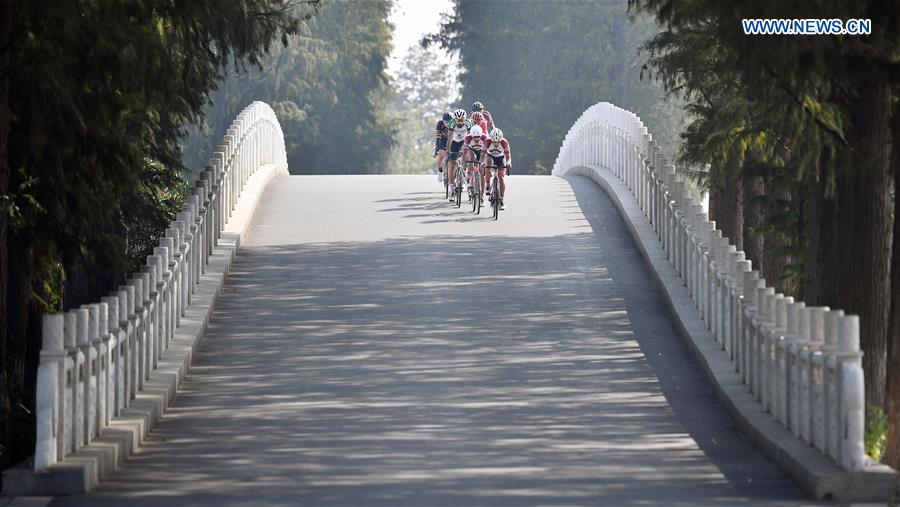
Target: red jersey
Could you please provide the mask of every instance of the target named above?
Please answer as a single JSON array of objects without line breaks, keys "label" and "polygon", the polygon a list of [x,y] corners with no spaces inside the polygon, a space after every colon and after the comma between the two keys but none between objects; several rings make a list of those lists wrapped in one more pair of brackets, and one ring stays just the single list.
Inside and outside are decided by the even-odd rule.
[{"label": "red jersey", "polygon": [[503,137],[499,142],[495,142],[489,139],[485,142],[485,150],[487,154],[493,157],[497,157],[504,156],[507,160],[511,159],[511,150],[508,141]]},{"label": "red jersey", "polygon": [[481,112],[484,118],[488,128],[488,130],[483,131],[489,134],[495,127],[494,121],[490,112],[486,109],[482,109]]}]

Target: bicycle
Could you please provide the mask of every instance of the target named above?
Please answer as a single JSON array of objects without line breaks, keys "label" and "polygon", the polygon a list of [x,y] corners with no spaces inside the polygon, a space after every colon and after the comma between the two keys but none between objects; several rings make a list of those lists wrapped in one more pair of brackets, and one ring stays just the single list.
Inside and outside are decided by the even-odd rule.
[{"label": "bicycle", "polygon": [[499,167],[491,165],[491,177],[490,188],[491,192],[489,200],[492,208],[493,215],[493,219],[497,220],[499,215],[499,211],[502,204],[502,199],[500,195],[499,180],[498,171],[501,169],[508,169],[510,164],[505,164]]},{"label": "bicycle", "polygon": [[461,207],[461,198],[464,182],[464,166],[461,168],[457,162],[454,185],[455,189],[456,205],[457,208]]},{"label": "bicycle", "polygon": [[[455,176],[454,180],[457,180],[461,169],[459,162],[461,159],[461,152],[452,152],[448,151],[447,155],[444,160],[445,185],[446,187],[445,198],[450,199],[450,195],[449,192],[451,183],[449,180],[449,166],[451,162],[455,162]],[[456,196],[457,203],[457,207],[459,207],[460,198],[458,194]],[[456,186],[454,183],[454,189]]]},{"label": "bicycle", "polygon": [[482,184],[482,171],[483,165],[473,160],[468,160],[467,164],[473,164],[472,184],[469,188],[469,199],[472,204],[472,211],[476,214],[480,214],[480,209],[482,204],[483,192],[484,192]]}]

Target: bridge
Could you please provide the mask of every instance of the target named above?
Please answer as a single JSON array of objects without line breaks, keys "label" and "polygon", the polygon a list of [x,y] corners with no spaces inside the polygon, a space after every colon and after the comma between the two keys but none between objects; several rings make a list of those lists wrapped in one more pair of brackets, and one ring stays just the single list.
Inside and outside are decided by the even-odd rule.
[{"label": "bridge", "polygon": [[241,112],[196,182],[191,196],[142,269],[100,302],[45,317],[37,400],[37,444],[34,459],[4,473],[4,493],[62,495],[52,505],[281,505],[596,505],[809,505],[809,499],[861,501],[889,498],[897,481],[896,472],[869,459],[863,452],[863,389],[858,318],[777,295],[707,217],[694,192],[634,114],[603,102],[588,109],[567,134],[551,176],[511,176],[507,208],[496,222],[448,205],[436,180],[423,176],[289,176],[280,126],[269,106],[256,102]]}]

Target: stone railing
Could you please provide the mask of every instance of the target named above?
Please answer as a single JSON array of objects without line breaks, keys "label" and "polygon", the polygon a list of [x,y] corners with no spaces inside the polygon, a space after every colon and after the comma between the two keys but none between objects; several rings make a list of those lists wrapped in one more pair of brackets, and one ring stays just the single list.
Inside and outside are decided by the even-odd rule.
[{"label": "stone railing", "polygon": [[62,313],[43,316],[43,336],[37,380],[36,413],[37,428],[34,471],[41,471],[73,454],[100,436],[113,420],[126,411],[165,356],[186,311],[234,210],[246,182],[261,167],[269,165],[286,166],[286,155],[281,127],[271,108],[263,102],[255,102],[243,110],[235,119],[204,170],[200,173],[184,206],[165,232],[144,265],[101,301]]},{"label": "stone railing", "polygon": [[595,173],[618,177],[623,193],[630,191],[637,203],[635,207],[649,224],[651,242],[658,239],[659,258],[671,265],[691,299],[707,331],[708,340],[715,340],[719,349],[731,362],[731,367],[764,411],[787,431],[846,471],[860,471],[872,463],[864,452],[864,388],[859,336],[859,317],[825,307],[811,307],[777,292],[752,268],[751,263],[708,218],[696,194],[653,139],[637,115],[607,103],[598,103],[584,112],[566,135],[553,169],[553,175],[586,174],[580,169],[591,168]]}]

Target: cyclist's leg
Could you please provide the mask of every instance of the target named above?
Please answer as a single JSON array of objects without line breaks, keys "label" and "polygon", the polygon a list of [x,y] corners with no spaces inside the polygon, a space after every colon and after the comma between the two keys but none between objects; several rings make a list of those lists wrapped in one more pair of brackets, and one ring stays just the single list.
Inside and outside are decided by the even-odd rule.
[{"label": "cyclist's leg", "polygon": [[451,197],[455,191],[455,181],[456,161],[453,157],[452,152],[450,155],[450,160],[448,163],[448,180],[450,184],[451,190]]},{"label": "cyclist's leg", "polygon": [[461,143],[455,142],[451,140],[449,143],[448,155],[450,160],[448,164],[448,174],[449,180],[448,180],[452,185],[455,181],[455,171],[457,167],[457,160],[459,155],[459,151]]},{"label": "cyclist's leg", "polygon": [[[502,165],[503,161],[502,162],[502,157],[496,157],[492,155],[491,155],[487,158],[489,158],[490,167],[493,168],[498,168]],[[498,172],[497,176],[499,180],[500,175],[498,170]]]}]

